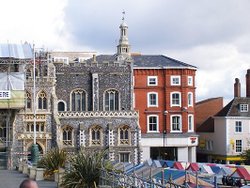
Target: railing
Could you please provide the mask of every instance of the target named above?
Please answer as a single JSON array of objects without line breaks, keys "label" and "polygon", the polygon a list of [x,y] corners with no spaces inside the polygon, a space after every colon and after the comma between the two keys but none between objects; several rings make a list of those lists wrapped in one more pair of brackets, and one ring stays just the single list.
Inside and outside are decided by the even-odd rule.
[{"label": "railing", "polygon": [[78,112],[69,111],[65,112],[59,112],[58,115],[59,118],[68,118],[85,117],[127,117],[129,118],[134,117],[138,117],[138,112],[136,111],[94,111]]},{"label": "railing", "polygon": [[152,179],[146,179],[139,177],[138,178],[135,174],[129,175],[112,171],[101,170],[100,182],[99,183],[100,187],[115,188],[164,188],[168,187],[179,188],[183,188],[186,186],[182,185],[178,185],[172,182],[163,180],[160,182],[156,182],[156,180]]}]

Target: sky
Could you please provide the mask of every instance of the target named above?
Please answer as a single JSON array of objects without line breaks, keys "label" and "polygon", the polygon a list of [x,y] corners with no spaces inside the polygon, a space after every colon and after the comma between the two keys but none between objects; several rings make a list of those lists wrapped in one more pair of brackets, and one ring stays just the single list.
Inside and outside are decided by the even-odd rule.
[{"label": "sky", "polygon": [[128,26],[128,34],[132,52],[139,52],[146,55],[165,55],[197,67],[196,78],[196,100],[199,101],[214,97],[224,97],[225,104],[233,98],[233,86],[235,78],[239,78],[241,83],[241,96],[245,97],[245,77],[247,69],[250,69],[250,0],[244,0],[126,0],[15,0],[1,1],[0,12],[0,21],[1,25],[0,34],[0,43],[18,43],[26,41],[39,47],[54,51],[76,51],[97,52],[97,54],[115,54],[120,32],[119,27],[122,21],[122,12],[125,11],[125,21]]}]

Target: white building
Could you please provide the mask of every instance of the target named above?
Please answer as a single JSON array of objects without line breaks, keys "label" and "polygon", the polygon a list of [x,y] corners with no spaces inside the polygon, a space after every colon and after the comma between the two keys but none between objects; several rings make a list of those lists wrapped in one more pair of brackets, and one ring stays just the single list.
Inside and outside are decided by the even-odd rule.
[{"label": "white building", "polygon": [[199,132],[200,138],[200,142],[198,152],[206,155],[208,161],[212,162],[213,161],[229,163],[240,163],[243,159],[239,156],[243,151],[250,148],[250,90],[250,69],[248,69],[246,76],[246,97],[241,97],[240,92],[240,83],[238,78],[235,79],[236,81],[234,85],[234,99],[229,103],[219,112],[213,117],[213,123],[205,125],[211,127],[203,132]]}]

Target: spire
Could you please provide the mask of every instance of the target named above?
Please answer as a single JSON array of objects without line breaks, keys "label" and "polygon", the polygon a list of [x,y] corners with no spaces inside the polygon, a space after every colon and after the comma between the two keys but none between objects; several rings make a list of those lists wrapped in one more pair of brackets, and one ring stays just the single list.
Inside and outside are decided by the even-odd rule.
[{"label": "spire", "polygon": [[117,47],[117,50],[118,60],[124,60],[129,57],[130,57],[130,47],[128,39],[128,27],[126,23],[125,22],[125,11],[122,12],[123,15],[122,20],[122,24],[121,22],[119,29],[120,27],[120,36],[119,43]]}]

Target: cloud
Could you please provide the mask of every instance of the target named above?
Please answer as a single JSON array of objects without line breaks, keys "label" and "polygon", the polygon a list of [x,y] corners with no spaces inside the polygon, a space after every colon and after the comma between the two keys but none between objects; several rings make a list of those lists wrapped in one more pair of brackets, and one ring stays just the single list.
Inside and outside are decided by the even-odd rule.
[{"label": "cloud", "polygon": [[250,54],[241,53],[236,46],[228,44],[217,44],[215,45],[204,45],[182,50],[170,51],[169,54],[173,57],[178,57],[182,61],[197,66],[196,84],[197,88],[196,92],[197,100],[201,100],[212,97],[223,97],[227,100],[232,99],[234,92],[233,87],[235,78],[239,78],[241,83],[242,89],[242,96],[245,96],[245,78],[246,70],[250,68]]},{"label": "cloud", "polygon": [[249,54],[250,48],[250,24],[249,20],[250,14],[249,10],[250,4],[250,0],[241,0],[240,2],[233,0],[224,0],[218,1],[204,0],[200,1],[194,0],[128,0],[124,1],[112,0],[51,0],[9,0],[1,3],[0,10],[0,17],[1,25],[0,36],[1,42],[12,42],[27,41],[50,50],[81,51],[96,51],[102,53],[115,54],[120,32],[119,27],[121,21],[123,9],[126,13],[125,20],[129,28],[128,35],[133,52],[140,52],[143,54],[163,54],[198,67],[196,80],[197,82],[197,99],[203,99],[211,97],[223,96],[228,99],[233,97],[233,85],[235,76],[241,79],[243,94],[245,89],[245,76],[246,70],[250,68],[249,64],[250,60]]},{"label": "cloud", "polygon": [[0,19],[2,25],[0,35],[2,42],[17,42],[26,41],[31,43],[35,42],[36,46],[42,46],[54,48],[61,47],[67,45],[68,35],[64,28],[64,8],[67,2],[66,0],[52,0],[54,1],[46,0],[39,1],[37,0],[10,0],[2,2],[0,8]]}]

